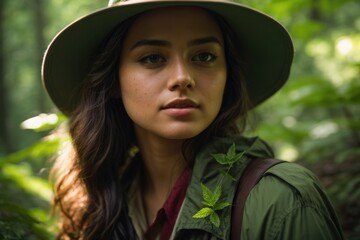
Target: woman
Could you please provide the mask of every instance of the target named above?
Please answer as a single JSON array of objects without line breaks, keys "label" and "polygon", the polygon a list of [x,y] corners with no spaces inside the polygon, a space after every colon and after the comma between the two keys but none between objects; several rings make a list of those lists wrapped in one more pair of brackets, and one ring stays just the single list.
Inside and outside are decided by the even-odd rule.
[{"label": "woman", "polygon": [[[62,215],[62,224],[58,239],[230,239],[231,208],[239,179],[246,165],[255,158],[265,158],[274,156],[268,145],[258,138],[242,138],[241,133],[248,110],[267,99],[283,85],[288,76],[293,54],[292,43],[286,31],[275,21],[267,16],[241,5],[221,0],[173,1],[129,1],[115,4],[76,21],[63,30],[49,46],[43,64],[43,82],[53,101],[70,119],[70,133],[73,140],[73,151],[57,161],[54,169],[57,179],[54,203]],[[318,182],[310,172],[294,164],[284,163],[271,168],[252,191],[247,200],[241,230],[241,239],[342,239],[342,234],[333,209]]]}]

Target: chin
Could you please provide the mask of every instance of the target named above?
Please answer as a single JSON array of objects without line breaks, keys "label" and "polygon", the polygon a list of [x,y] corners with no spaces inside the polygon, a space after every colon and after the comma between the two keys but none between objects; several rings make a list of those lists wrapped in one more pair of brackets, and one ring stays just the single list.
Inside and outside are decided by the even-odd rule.
[{"label": "chin", "polygon": [[165,134],[164,138],[166,138],[174,140],[184,140],[189,139],[195,137],[201,133],[203,131],[196,131],[192,130],[186,131],[187,130],[183,130],[181,131],[170,131]]}]

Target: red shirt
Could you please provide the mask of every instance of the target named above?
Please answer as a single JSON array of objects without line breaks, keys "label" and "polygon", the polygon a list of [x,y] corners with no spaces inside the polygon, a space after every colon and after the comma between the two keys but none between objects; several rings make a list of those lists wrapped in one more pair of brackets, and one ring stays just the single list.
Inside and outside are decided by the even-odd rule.
[{"label": "red shirt", "polygon": [[160,240],[168,240],[170,237],[176,222],[177,217],[186,194],[187,188],[190,181],[191,171],[187,167],[182,174],[177,180],[175,184],[163,206],[158,212],[156,217],[153,223],[149,227],[145,233],[145,239],[153,239],[160,233]]}]

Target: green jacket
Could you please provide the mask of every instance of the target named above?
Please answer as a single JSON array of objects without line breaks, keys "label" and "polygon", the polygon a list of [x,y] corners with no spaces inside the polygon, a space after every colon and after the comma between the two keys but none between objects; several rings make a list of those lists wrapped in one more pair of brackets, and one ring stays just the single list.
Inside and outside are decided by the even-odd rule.
[{"label": "green jacket", "polygon": [[[246,201],[240,239],[246,240],[267,239],[293,239],[317,239],[343,239],[342,232],[335,213],[319,182],[311,172],[294,163],[282,163],[271,168],[250,193]],[[225,167],[215,161],[211,154],[218,153],[226,153],[230,146],[235,143],[237,152],[245,151],[243,157],[231,169],[230,174],[236,179],[235,181],[228,177],[223,177],[222,186],[222,193],[219,201],[232,203],[234,198],[238,181],[247,163],[254,157],[274,157],[269,146],[258,138],[227,138],[225,139],[218,139],[207,145],[197,156],[195,161],[191,180],[171,238],[176,239],[230,239],[231,213],[230,206],[216,212],[220,218],[220,224],[218,228],[210,222],[209,217],[203,218],[193,218],[194,214],[204,207],[201,183],[213,191],[218,184],[223,175],[219,171]]]}]

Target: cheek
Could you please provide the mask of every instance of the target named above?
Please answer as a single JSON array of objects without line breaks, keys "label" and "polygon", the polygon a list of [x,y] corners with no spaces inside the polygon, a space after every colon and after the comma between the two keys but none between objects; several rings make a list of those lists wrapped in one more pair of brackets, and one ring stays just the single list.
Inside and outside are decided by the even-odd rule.
[{"label": "cheek", "polygon": [[214,82],[211,86],[210,84],[210,89],[208,89],[208,92],[212,92],[212,95],[208,97],[211,99],[211,100],[214,107],[213,110],[216,115],[218,114],[220,110],[222,105],[225,92],[226,80],[227,77],[226,72],[219,75],[218,81],[214,81]]},{"label": "cheek", "polygon": [[136,76],[134,76],[134,72],[130,64],[130,67],[129,64],[125,64],[120,67],[119,74],[119,80],[120,92],[121,98],[125,101],[129,98],[130,98],[135,94],[137,94],[140,90],[136,80]]},{"label": "cheek", "polygon": [[121,71],[120,69],[119,76],[119,82],[120,90],[119,88],[121,98],[127,112],[129,111],[129,106],[133,105],[134,101],[137,97],[136,95],[138,92],[138,87],[133,80],[134,77],[126,73],[128,72],[124,71]]},{"label": "cheek", "polygon": [[120,93],[125,109],[127,113],[133,121],[138,118],[138,116],[147,113],[155,107],[153,105],[155,100],[151,97],[153,93],[151,88],[147,87],[143,78],[142,78],[137,75],[129,74],[123,73],[125,72],[120,72],[119,76],[120,80]]},{"label": "cheek", "polygon": [[131,107],[135,107],[140,106],[145,102],[144,99],[147,96],[140,90],[142,90],[139,85],[137,85],[133,80],[132,82],[128,81],[121,81],[120,88],[120,92],[122,100],[127,111],[131,110],[127,108]]},{"label": "cheek", "polygon": [[227,80],[227,71],[225,65],[222,71],[220,71],[218,79],[219,79],[218,86],[217,85],[218,93],[219,97],[222,99],[225,92],[225,88]]},{"label": "cheek", "polygon": [[217,87],[216,85],[217,93],[222,96],[223,96],[225,89],[227,78],[227,72],[225,71],[220,73],[219,74],[219,78],[218,76],[219,81],[216,83]]},{"label": "cheek", "polygon": [[220,103],[220,105],[224,94],[227,76],[226,71],[223,71],[207,76],[206,79],[211,79],[205,83],[204,84],[203,88],[208,95],[209,95],[208,98],[212,101],[216,103]]}]

